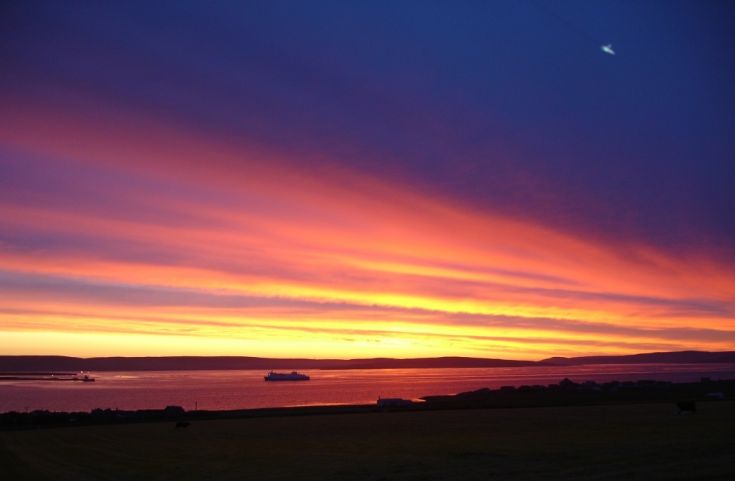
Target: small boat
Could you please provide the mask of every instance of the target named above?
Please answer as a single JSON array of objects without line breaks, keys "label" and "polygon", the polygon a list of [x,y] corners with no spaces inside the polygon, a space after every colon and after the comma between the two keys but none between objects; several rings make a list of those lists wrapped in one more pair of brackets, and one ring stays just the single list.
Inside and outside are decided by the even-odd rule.
[{"label": "small boat", "polygon": [[291,373],[281,373],[270,371],[264,378],[265,381],[303,381],[311,379],[308,375],[300,373],[296,371],[292,371]]},{"label": "small boat", "polygon": [[78,373],[80,374],[72,378],[73,381],[90,382],[95,382],[95,378],[91,377],[88,375],[80,375],[83,373]]}]

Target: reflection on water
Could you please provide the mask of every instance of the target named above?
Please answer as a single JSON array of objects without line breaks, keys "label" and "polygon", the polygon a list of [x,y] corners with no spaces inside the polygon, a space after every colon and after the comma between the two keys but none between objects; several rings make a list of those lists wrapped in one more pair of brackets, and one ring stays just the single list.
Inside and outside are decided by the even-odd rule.
[{"label": "reflection on water", "polygon": [[0,412],[12,410],[22,411],[40,409],[67,411],[101,408],[135,409],[160,408],[170,405],[180,405],[187,409],[229,409],[322,404],[373,403],[379,397],[398,397],[415,399],[425,395],[454,393],[486,387],[497,388],[504,385],[549,384],[568,377],[575,381],[593,380],[597,381],[650,379],[672,381],[695,381],[703,377],[718,379],[735,379],[735,364],[630,364],[624,365],[597,365],[562,367],[535,367],[438,369],[322,370],[310,371],[311,381],[271,383],[263,381],[264,371],[243,370],[211,371],[93,372],[96,383],[72,383],[32,381],[0,381]]}]

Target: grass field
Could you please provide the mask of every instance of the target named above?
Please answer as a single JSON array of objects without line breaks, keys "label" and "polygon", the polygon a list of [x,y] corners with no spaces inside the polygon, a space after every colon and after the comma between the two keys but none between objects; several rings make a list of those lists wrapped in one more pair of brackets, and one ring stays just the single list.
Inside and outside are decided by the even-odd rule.
[{"label": "grass field", "polygon": [[5,480],[430,480],[555,479],[564,480],[735,479],[735,402],[701,403],[697,415],[676,415],[674,406],[661,404],[390,413],[205,421],[196,422],[186,429],[175,429],[173,423],[137,424],[0,432],[0,466]]}]

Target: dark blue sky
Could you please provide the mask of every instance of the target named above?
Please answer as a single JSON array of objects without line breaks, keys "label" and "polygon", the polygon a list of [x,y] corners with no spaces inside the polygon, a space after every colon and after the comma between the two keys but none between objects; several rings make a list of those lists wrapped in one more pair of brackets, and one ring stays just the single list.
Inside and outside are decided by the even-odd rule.
[{"label": "dark blue sky", "polygon": [[[173,125],[186,125],[227,140],[245,141],[283,152],[318,170],[336,169],[341,164],[485,208],[539,220],[587,235],[639,240],[670,249],[720,249],[735,256],[735,189],[735,131],[734,3],[723,1],[563,1],[520,0],[464,2],[171,2],[15,2],[1,6],[2,97],[28,97],[57,104],[84,102],[102,111],[118,108],[135,111]],[[601,53],[600,44],[613,42],[617,56]]]}]

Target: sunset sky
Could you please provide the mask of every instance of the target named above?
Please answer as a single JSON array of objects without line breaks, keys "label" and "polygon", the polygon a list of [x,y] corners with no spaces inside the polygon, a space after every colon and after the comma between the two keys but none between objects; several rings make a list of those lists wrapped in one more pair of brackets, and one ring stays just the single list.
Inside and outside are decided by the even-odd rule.
[{"label": "sunset sky", "polygon": [[[557,355],[616,354],[690,349],[735,350],[735,122],[735,3],[724,1],[566,1],[319,2],[3,2],[0,8],[0,354],[129,355],[234,355],[323,358],[461,356],[537,359]],[[599,46],[612,42],[617,55],[606,55]]]}]

